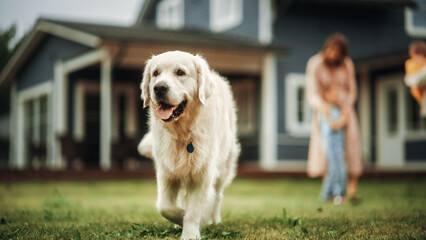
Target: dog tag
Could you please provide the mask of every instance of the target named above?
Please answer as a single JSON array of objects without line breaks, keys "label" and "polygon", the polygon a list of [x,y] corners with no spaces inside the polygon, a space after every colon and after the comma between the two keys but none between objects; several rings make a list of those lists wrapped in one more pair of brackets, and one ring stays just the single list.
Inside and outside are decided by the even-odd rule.
[{"label": "dog tag", "polygon": [[190,154],[191,153],[194,151],[194,147],[191,141],[187,146],[187,150]]}]

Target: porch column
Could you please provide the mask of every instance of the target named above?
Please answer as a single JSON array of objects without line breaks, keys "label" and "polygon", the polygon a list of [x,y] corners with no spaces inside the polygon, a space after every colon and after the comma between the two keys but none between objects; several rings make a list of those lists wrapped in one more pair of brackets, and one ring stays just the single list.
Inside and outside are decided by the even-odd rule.
[{"label": "porch column", "polygon": [[111,165],[111,154],[112,132],[112,81],[111,77],[112,73],[112,63],[111,58],[106,50],[103,50],[103,57],[101,62],[100,97],[100,161],[100,167],[104,170],[110,169]]},{"label": "porch column", "polygon": [[369,73],[367,68],[361,68],[359,72],[360,72],[359,77],[359,102],[359,115],[358,115],[360,122],[360,127],[362,152],[363,162],[368,165],[372,164],[371,163],[371,147],[370,149],[372,139],[371,138],[371,105],[370,91],[369,82]]},{"label": "porch column", "polygon": [[277,163],[277,115],[277,105],[276,70],[276,57],[271,53],[265,56],[262,72],[261,89],[261,114],[260,145],[260,161],[261,167],[267,170],[273,170],[273,169]]},{"label": "porch column", "polygon": [[18,100],[17,119],[17,125],[18,123],[17,132],[17,140],[16,149],[17,147],[16,158],[15,167],[20,170],[22,170],[25,166],[25,146],[24,141],[25,143],[24,136],[24,111],[23,102],[20,97]]},{"label": "porch column", "polygon": [[62,167],[65,160],[62,155],[61,146],[59,137],[65,135],[67,130],[66,127],[67,109],[68,111],[67,104],[67,85],[66,73],[64,68],[64,64],[62,61],[58,61],[55,65],[54,70],[54,89],[52,95],[51,105],[52,107],[52,134],[51,138],[53,139],[52,149],[52,153],[50,161],[47,167],[54,169],[58,169]]}]

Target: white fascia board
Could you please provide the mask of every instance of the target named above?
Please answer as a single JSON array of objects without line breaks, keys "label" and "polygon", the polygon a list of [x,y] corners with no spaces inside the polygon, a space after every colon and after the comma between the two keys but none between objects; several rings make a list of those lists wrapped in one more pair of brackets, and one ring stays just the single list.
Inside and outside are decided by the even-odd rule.
[{"label": "white fascia board", "polygon": [[103,57],[105,56],[105,51],[107,50],[100,49],[96,49],[89,52],[79,55],[64,62],[63,61],[64,72],[67,74],[71,72],[75,71],[93,64],[100,62]]},{"label": "white fascia board", "polygon": [[41,21],[36,27],[36,31],[37,30],[54,35],[60,37],[91,47],[95,47],[98,46],[101,42],[101,38],[97,36],[63,26],[54,23]]}]

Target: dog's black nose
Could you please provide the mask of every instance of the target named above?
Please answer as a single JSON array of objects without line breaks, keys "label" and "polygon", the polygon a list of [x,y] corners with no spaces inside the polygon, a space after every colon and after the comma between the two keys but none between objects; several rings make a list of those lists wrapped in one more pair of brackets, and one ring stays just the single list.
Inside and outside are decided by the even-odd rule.
[{"label": "dog's black nose", "polygon": [[168,92],[169,88],[167,84],[163,83],[159,83],[154,86],[154,93],[158,96],[163,96]]}]

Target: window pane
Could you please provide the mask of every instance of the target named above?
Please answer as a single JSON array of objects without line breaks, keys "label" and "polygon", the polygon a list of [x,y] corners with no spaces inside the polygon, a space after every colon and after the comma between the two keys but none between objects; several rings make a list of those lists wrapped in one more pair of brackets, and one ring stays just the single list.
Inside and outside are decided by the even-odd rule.
[{"label": "window pane", "polygon": [[210,0],[211,4],[211,8],[212,10],[210,19],[211,23],[211,26],[214,31],[224,31],[240,24],[242,20],[243,5],[241,0]]},{"label": "window pane", "polygon": [[392,89],[387,92],[387,98],[386,96],[387,104],[387,109],[388,117],[387,115],[388,123],[388,132],[390,133],[394,133],[397,131],[398,125],[398,117],[397,94],[396,89]]},{"label": "window pane", "polygon": [[231,82],[232,86],[234,97],[236,101],[238,118],[238,131],[240,135],[248,135],[254,133],[256,124],[256,99],[255,101],[256,92],[255,81],[251,79],[249,80],[237,80]]},{"label": "window pane", "polygon": [[166,1],[161,1],[157,8],[157,23],[160,27],[171,28],[178,28],[182,26],[183,24],[184,19],[183,12],[183,1],[181,0],[170,0]]},{"label": "window pane", "polygon": [[33,119],[34,115],[33,110],[34,101],[27,101],[24,105],[24,120],[25,142],[28,143],[29,143],[33,137],[33,127],[34,129],[33,122],[34,122]]},{"label": "window pane", "polygon": [[45,145],[47,141],[47,127],[48,123],[47,100],[47,96],[45,95],[40,98],[40,143],[43,145]]},{"label": "window pane", "polygon": [[34,120],[33,122],[34,116],[34,101],[31,100],[24,102],[24,147],[26,161],[30,161],[31,157],[29,149],[32,143],[33,136],[34,130]]},{"label": "window pane", "polygon": [[305,107],[305,91],[304,87],[300,86],[297,89],[297,113],[298,119],[297,119],[299,123],[303,123],[305,120],[305,111],[304,113]]},{"label": "window pane", "polygon": [[118,98],[119,103],[119,107],[118,111],[119,117],[118,121],[119,121],[118,127],[119,133],[119,138],[122,139],[125,137],[125,116],[126,110],[128,106],[126,106],[126,95],[123,93],[119,95],[119,100]]},{"label": "window pane", "polygon": [[416,101],[411,95],[408,90],[406,95],[407,97],[407,111],[406,115],[407,123],[407,129],[410,130],[416,130],[420,129],[421,125],[420,109],[419,105]]}]

